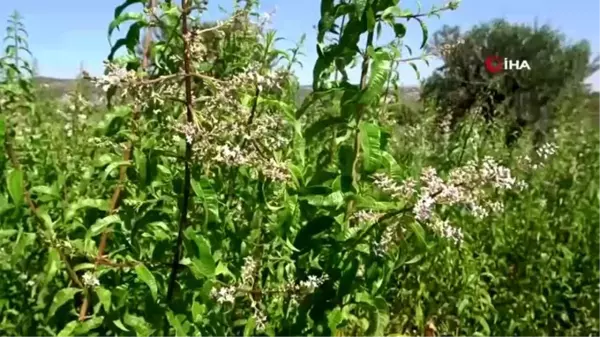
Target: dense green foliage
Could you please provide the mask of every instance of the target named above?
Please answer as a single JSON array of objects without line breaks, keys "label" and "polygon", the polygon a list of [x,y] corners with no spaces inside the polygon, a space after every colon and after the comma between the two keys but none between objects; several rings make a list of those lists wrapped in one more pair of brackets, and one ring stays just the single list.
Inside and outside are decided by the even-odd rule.
[{"label": "dense green foliage", "polygon": [[[11,42],[0,64],[0,135],[4,140],[0,165],[0,333],[6,335],[480,335],[599,335],[599,178],[598,130],[588,119],[589,101],[566,100],[543,144],[535,146],[527,129],[513,147],[505,147],[503,120],[486,121],[476,104],[451,130],[449,121],[437,118],[452,111],[436,104],[425,104],[409,119],[398,113],[401,103],[396,96],[402,41],[409,23],[416,22],[423,33],[422,49],[427,44],[426,16],[456,9],[457,1],[423,14],[400,9],[398,0],[322,0],[313,91],[297,106],[298,82],[289,69],[297,62],[300,45],[286,52],[275,48],[276,35],[254,11],[256,2],[237,3],[230,19],[204,26],[196,21],[206,6],[205,1],[183,1],[181,7],[170,1],[129,0],[117,8],[108,34],[121,25],[125,35],[114,43],[104,77],[84,76],[65,102],[48,98],[32,81],[28,64],[17,61],[27,44]],[[90,101],[85,82],[90,80],[107,93],[102,105]],[[353,84],[344,73],[359,60],[361,82]],[[381,30],[389,30],[396,37],[391,44],[377,45]],[[127,12],[129,4],[146,5],[145,13]]]}]

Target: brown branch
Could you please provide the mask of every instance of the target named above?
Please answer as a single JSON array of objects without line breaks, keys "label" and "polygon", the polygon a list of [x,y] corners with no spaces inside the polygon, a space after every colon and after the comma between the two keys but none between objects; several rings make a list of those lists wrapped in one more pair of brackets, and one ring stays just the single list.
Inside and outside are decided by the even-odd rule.
[{"label": "brown branch", "polygon": [[[121,193],[125,184],[127,167],[126,165],[121,165],[119,173],[119,179],[110,201],[109,215],[116,213],[119,203]],[[110,231],[107,227],[103,232],[101,236],[94,268],[94,272],[97,267],[104,258],[104,254],[106,247]],[[145,37],[143,53],[142,67],[147,70],[149,63],[149,51],[152,39],[152,31],[150,26]],[[86,294],[79,312],[79,321],[83,321],[86,319],[86,315],[91,300],[89,294]],[[130,140],[123,154],[123,161],[128,162],[131,158],[133,150],[133,141]],[[139,109],[136,109],[133,116],[133,132],[135,135],[135,124],[140,114]],[[148,7],[151,13],[156,5],[155,0],[151,0],[148,4]]]},{"label": "brown branch", "polygon": [[148,85],[170,80],[181,78],[187,81],[187,78],[194,77],[204,80],[218,82],[225,82],[223,81],[203,74],[195,73],[189,73],[178,73],[166,75],[152,79],[141,81],[140,80],[140,84]]}]

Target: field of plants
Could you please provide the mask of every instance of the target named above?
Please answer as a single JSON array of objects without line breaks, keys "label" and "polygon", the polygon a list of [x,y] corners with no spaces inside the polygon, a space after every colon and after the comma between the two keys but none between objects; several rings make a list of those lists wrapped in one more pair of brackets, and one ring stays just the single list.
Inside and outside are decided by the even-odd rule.
[{"label": "field of plants", "polygon": [[[25,27],[18,13],[9,18],[0,69],[0,231],[0,335],[179,336],[468,335],[600,335],[599,304],[600,247],[598,96],[582,83],[597,67],[585,42],[567,46],[555,31],[497,21],[463,33],[449,27],[437,33],[428,32],[427,18],[460,8],[457,0],[419,13],[404,9],[399,0],[321,0],[316,46],[304,46],[304,39],[288,51],[277,49],[278,33],[268,28],[255,0],[237,1],[228,19],[206,23],[199,19],[209,4],[207,0],[127,0],[116,9],[108,30],[113,42],[102,77],[82,73],[75,87],[61,99],[36,79]],[[418,104],[403,102],[398,67],[429,55],[441,58],[445,65],[424,82]],[[494,51],[521,59],[536,54],[531,73],[490,75],[485,70],[482,59]],[[293,70],[307,48],[316,48],[312,90],[298,103],[299,84]],[[422,30],[422,46],[402,44],[408,28]],[[514,46],[515,37],[527,37],[529,46]],[[361,78],[351,81],[348,70],[358,67]],[[381,40],[382,30],[394,34],[392,41]]]}]

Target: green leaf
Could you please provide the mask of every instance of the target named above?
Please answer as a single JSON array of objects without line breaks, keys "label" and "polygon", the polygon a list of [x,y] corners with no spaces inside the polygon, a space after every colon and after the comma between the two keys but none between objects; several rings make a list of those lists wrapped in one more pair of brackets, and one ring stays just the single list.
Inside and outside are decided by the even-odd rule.
[{"label": "green leaf", "polygon": [[156,302],[157,299],[157,285],[156,280],[153,275],[147,268],[147,267],[142,264],[138,264],[135,268],[135,271],[140,279],[147,284],[150,289],[152,297],[153,297]]},{"label": "green leaf", "polygon": [[73,332],[74,335],[79,336],[84,336],[88,334],[88,332],[101,326],[104,319],[104,317],[100,316],[95,316],[83,322],[78,322],[77,326]]},{"label": "green leaf", "polygon": [[47,284],[52,281],[52,280],[57,273],[62,263],[59,252],[56,248],[48,248],[48,258],[44,269],[45,275],[44,279],[43,284]]},{"label": "green leaf", "polygon": [[425,23],[421,18],[417,17],[414,18],[419,22],[422,30],[422,42],[420,47],[422,50],[425,46],[427,42],[428,38],[428,29]]},{"label": "green leaf", "polygon": [[105,231],[106,228],[111,225],[117,223],[121,223],[120,215],[116,214],[112,214],[114,215],[110,215],[98,220],[95,224],[90,227],[90,234],[92,237],[100,234]]},{"label": "green leaf", "polygon": [[120,319],[117,319],[113,321],[113,325],[114,323],[116,327],[117,326],[120,329],[126,332],[127,332],[131,331],[127,329],[123,324]]},{"label": "green leaf", "polygon": [[100,301],[100,302],[104,308],[105,312],[109,313],[111,308],[111,291],[102,287],[95,287],[94,289]]},{"label": "green leaf", "polygon": [[381,50],[375,51],[372,47],[368,51],[372,59],[372,63],[369,78],[369,82],[367,87],[360,98],[361,102],[365,104],[378,104],[382,93],[385,91],[384,88],[389,76],[391,69],[391,55],[386,51]]},{"label": "green leaf", "polygon": [[405,265],[412,264],[419,262],[422,258],[424,256],[420,255],[418,255],[409,260],[404,263]]},{"label": "green leaf", "polygon": [[18,169],[14,169],[7,175],[7,185],[10,196],[15,204],[17,206],[21,206],[24,201],[24,175],[22,171]]},{"label": "green leaf", "polygon": [[[145,17],[144,13],[136,12],[128,12],[126,13],[121,13],[109,24],[108,33],[109,40],[112,35],[113,31],[117,28],[123,23],[127,21],[131,21],[132,20],[140,22],[141,21],[145,21]],[[115,11],[115,14],[117,14],[117,11]]]},{"label": "green leaf", "polygon": [[35,186],[30,189],[32,193],[41,194],[42,194],[50,196],[54,199],[59,199],[60,197],[56,191],[52,188],[48,186]]},{"label": "green leaf", "polygon": [[56,335],[59,336],[72,336],[74,333],[79,323],[79,321],[75,320],[76,321],[72,321],[65,325],[65,327]]},{"label": "green leaf", "polygon": [[83,199],[70,206],[65,216],[65,221],[73,220],[73,218],[79,210],[87,208],[94,208],[98,209],[102,211],[108,211],[109,206],[107,201],[104,199]]},{"label": "green leaf", "polygon": [[423,244],[427,246],[427,244],[425,232],[423,228],[418,222],[414,221],[409,224],[409,226],[412,231]]},{"label": "green leaf", "polygon": [[151,328],[150,324],[145,321],[144,318],[130,314],[129,312],[126,312],[124,316],[123,315],[123,320],[125,324],[131,327],[135,330],[137,336],[147,336],[151,335],[155,330]]},{"label": "green leaf", "polygon": [[192,262],[189,267],[196,277],[210,277],[214,276],[217,268],[216,263],[212,255],[211,250],[210,243],[203,237],[194,232],[193,228],[189,227],[184,233],[187,240],[189,240],[187,245],[188,253],[196,258],[190,260]]},{"label": "green leaf", "polygon": [[337,191],[327,195],[317,195],[303,196],[298,199],[302,200],[306,200],[310,205],[324,207],[339,207],[343,205],[345,200],[344,195],[341,191]]},{"label": "green leaf", "polygon": [[122,166],[130,166],[132,162],[128,161],[117,161],[119,162],[114,162],[109,165],[105,168],[104,173],[102,177],[102,182],[104,182],[112,172],[116,169],[121,167]]},{"label": "green leaf", "polygon": [[196,195],[202,204],[204,217],[204,223],[205,225],[212,221],[214,222],[219,220],[219,204],[217,195],[214,190],[209,180],[203,177],[198,181],[192,180],[191,186]]},{"label": "green leaf", "polygon": [[134,148],[134,161],[136,166],[136,170],[138,175],[138,180],[141,185],[142,186],[146,186],[147,180],[147,170],[148,172],[147,166],[148,160],[145,154],[140,150],[136,148],[135,150]]},{"label": "green leaf", "polygon": [[247,321],[245,325],[244,330],[243,336],[253,336],[253,333],[256,326],[256,322],[254,317],[250,317]]},{"label": "green leaf", "polygon": [[[0,140],[4,141],[5,135],[5,123],[4,118],[0,118]],[[3,146],[2,149],[4,149]]]},{"label": "green leaf", "polygon": [[48,318],[52,318],[55,314],[58,309],[63,305],[73,298],[75,294],[79,293],[82,289],[74,288],[63,288],[56,293],[54,297],[47,316]]},{"label": "green leaf", "polygon": [[330,311],[327,315],[328,326],[332,335],[337,335],[337,327],[343,320],[343,311],[338,307],[337,306],[334,310]]},{"label": "green leaf", "polygon": [[138,3],[142,3],[142,4],[146,2],[146,0],[127,0],[115,8],[114,14],[113,18],[118,18],[123,12],[126,8],[133,4]]},{"label": "green leaf", "polygon": [[192,320],[195,322],[200,322],[206,310],[206,306],[201,304],[198,302],[194,301],[192,305],[191,312],[192,310]]},{"label": "green leaf", "polygon": [[489,336],[491,331],[490,332],[490,328],[485,318],[480,316],[475,316],[476,320],[479,322],[483,329],[483,333],[485,336]]},{"label": "green leaf", "polygon": [[394,31],[396,36],[396,38],[403,38],[406,34],[406,28],[404,24],[400,23],[395,23],[393,26]]},{"label": "green leaf", "polygon": [[170,325],[175,329],[176,335],[177,336],[187,336],[186,332],[178,318],[174,315],[172,311],[168,310],[166,313],[167,320],[168,320]]},{"label": "green leaf", "polygon": [[363,156],[363,163],[365,171],[371,172],[377,169],[381,166],[382,158],[380,147],[381,147],[381,131],[379,127],[373,124],[367,123],[362,123],[360,127],[360,139]]},{"label": "green leaf", "polygon": [[0,239],[12,237],[14,235],[18,233],[18,231],[13,229],[0,229]]},{"label": "green leaf", "polygon": [[415,63],[414,62],[410,62],[409,65],[412,67],[416,74],[417,79],[420,79],[420,73]]},{"label": "green leaf", "polygon": [[334,126],[346,124],[347,119],[342,117],[326,117],[308,126],[304,131],[304,137],[308,142],[314,139],[318,140],[320,139],[315,137],[329,128]]},{"label": "green leaf", "polygon": [[13,263],[15,263],[20,260],[25,253],[26,248],[34,244],[35,243],[36,235],[35,233],[29,233],[21,233],[16,242],[12,252],[11,258]]}]

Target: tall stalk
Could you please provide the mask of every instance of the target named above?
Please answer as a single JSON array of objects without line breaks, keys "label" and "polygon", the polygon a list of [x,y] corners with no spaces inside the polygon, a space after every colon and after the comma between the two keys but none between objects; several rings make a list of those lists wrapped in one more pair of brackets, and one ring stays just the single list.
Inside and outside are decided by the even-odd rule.
[{"label": "tall stalk", "polygon": [[[186,142],[185,159],[185,167],[184,186],[181,207],[180,217],[177,240],[174,248],[172,264],[166,299],[167,305],[172,299],[177,276],[183,241],[183,234],[188,222],[187,216],[189,204],[189,199],[191,187],[191,174],[192,142]],[[186,38],[188,35],[188,17],[190,9],[186,0],[181,0],[182,12],[182,34],[184,37],[184,69],[185,77],[184,82],[185,88],[186,120],[189,125],[194,124],[194,119],[192,105],[193,100],[192,91],[190,49],[190,41]]]},{"label": "tall stalk", "polygon": [[[115,214],[118,208],[121,194],[127,178],[127,165],[121,165],[119,172],[119,179],[109,203],[109,214]],[[110,229],[106,228],[102,233],[100,241],[98,245],[98,250],[94,265],[94,271],[97,269],[98,265],[108,263],[104,257]],[[149,65],[149,50],[152,39],[152,26],[150,26],[144,40],[142,65],[143,69],[147,69]],[[84,322],[91,298],[88,294],[84,299],[79,314],[79,320]],[[127,162],[132,158],[134,143],[130,140],[123,154],[123,161]],[[139,109],[137,107],[133,116],[134,129],[140,114]],[[151,12],[156,5],[156,0],[150,0],[148,7]]]}]

